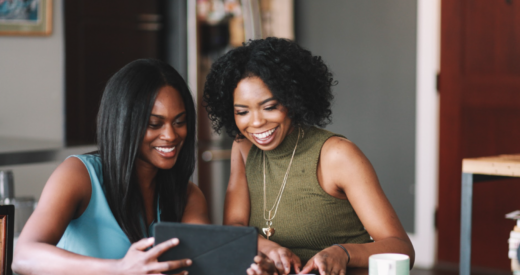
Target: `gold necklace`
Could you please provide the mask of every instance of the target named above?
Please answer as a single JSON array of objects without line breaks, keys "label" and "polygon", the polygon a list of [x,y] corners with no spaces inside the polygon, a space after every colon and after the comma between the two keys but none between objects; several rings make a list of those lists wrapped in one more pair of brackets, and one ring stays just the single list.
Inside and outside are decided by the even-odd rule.
[{"label": "gold necklace", "polygon": [[[267,227],[262,229],[268,240],[270,236],[274,235],[275,230],[272,226],[272,220],[275,218],[279,204],[285,188],[287,181],[288,176],[297,147],[300,136],[300,130],[303,131],[299,126],[298,131],[298,136],[296,144],[292,154],[292,156],[286,172],[281,186],[278,194],[276,198],[275,197],[275,202],[271,209],[267,211],[266,204],[266,185],[265,162],[265,152],[263,152],[263,187],[264,195],[263,197],[264,201],[263,216],[266,223]],[[268,214],[268,218],[266,218],[266,211]],[[303,139],[303,133],[302,137]],[[273,212],[274,209],[274,214]]]}]

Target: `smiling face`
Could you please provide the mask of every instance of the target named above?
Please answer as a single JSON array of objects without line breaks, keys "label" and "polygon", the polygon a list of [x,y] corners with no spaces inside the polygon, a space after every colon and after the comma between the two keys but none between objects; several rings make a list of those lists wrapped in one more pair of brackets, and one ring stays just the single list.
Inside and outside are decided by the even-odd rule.
[{"label": "smiling face", "polygon": [[270,90],[260,78],[256,77],[248,77],[241,80],[234,91],[234,112],[235,122],[238,128],[243,135],[260,149],[266,151],[275,149],[284,139],[286,135],[292,131],[291,121],[287,114],[287,109],[276,100]]},{"label": "smiling face", "polygon": [[168,169],[172,168],[175,164],[187,134],[186,113],[184,103],[180,94],[177,90],[170,86],[164,86],[158,92],[149,120],[146,132],[140,147],[137,160],[139,165],[145,165],[151,168]]}]

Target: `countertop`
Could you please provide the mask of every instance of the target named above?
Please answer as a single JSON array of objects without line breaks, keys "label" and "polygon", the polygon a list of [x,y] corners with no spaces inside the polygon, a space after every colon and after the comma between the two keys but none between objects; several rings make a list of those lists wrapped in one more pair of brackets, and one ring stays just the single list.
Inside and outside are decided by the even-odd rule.
[{"label": "countertop", "polygon": [[96,150],[96,146],[92,145],[71,147],[64,147],[63,143],[59,141],[53,141],[36,139],[9,137],[0,137],[0,166],[1,166],[36,163],[59,161],[65,159],[68,155],[85,153]]}]

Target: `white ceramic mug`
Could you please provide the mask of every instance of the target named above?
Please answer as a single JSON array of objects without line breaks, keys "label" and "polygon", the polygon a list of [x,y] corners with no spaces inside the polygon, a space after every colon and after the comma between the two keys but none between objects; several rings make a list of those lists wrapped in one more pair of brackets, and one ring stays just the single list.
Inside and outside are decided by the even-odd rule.
[{"label": "white ceramic mug", "polygon": [[385,253],[383,254],[374,254],[369,257],[369,275],[409,275],[410,263],[409,256],[403,254],[391,253]]}]

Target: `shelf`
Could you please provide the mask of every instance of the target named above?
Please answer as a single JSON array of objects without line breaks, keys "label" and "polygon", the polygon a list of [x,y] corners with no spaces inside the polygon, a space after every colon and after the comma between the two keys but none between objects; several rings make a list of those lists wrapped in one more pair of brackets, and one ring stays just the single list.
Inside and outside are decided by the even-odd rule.
[{"label": "shelf", "polygon": [[4,137],[0,137],[0,166],[39,163],[58,161],[62,161],[69,155],[76,154],[80,154],[96,150],[96,145],[72,147],[63,147],[62,142],[56,141],[43,140],[23,138]]}]

